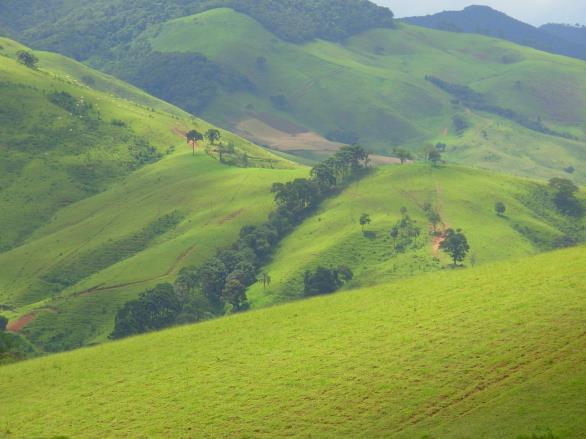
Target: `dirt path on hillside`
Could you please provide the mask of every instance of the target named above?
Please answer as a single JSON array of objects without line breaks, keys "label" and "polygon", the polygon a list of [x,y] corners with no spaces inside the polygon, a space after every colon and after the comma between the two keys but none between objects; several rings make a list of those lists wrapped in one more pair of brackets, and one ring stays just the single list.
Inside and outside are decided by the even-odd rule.
[{"label": "dirt path on hillside", "polygon": [[117,290],[118,289],[142,285],[165,278],[178,273],[183,262],[195,251],[196,245],[193,245],[180,254],[176,259],[172,266],[163,274],[150,278],[121,284],[117,284],[109,286],[105,286],[101,284],[80,292],[74,293],[70,296],[72,297],[85,296],[101,292]]},{"label": "dirt path on hillside", "polygon": [[183,129],[179,127],[173,127],[171,130],[173,133],[185,140],[186,138],[186,131]]},{"label": "dirt path on hillside", "polygon": [[44,311],[49,311],[54,313],[58,312],[56,308],[50,307],[44,307],[36,310],[32,312],[26,314],[20,317],[16,320],[8,324],[6,328],[8,332],[18,333],[26,326],[32,322],[37,318],[39,312]]},{"label": "dirt path on hillside", "polygon": [[442,218],[442,222],[440,225],[439,229],[436,229],[436,234],[432,241],[432,253],[435,258],[440,257],[441,245],[446,239],[446,231],[449,227],[444,217],[443,190],[439,183],[436,183],[436,210]]},{"label": "dirt path on hillside", "polygon": [[228,215],[221,219],[218,223],[220,225],[222,225],[235,219],[242,215],[245,211],[245,209],[243,208],[239,210]]},{"label": "dirt path on hillside", "polygon": [[37,315],[36,311],[22,316],[13,322],[9,323],[6,329],[9,332],[17,333],[21,331],[24,327],[36,319]]}]

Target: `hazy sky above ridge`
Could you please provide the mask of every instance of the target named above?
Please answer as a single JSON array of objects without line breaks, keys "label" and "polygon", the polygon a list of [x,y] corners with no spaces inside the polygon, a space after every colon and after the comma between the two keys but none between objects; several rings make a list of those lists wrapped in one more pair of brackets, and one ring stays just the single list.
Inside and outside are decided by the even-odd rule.
[{"label": "hazy sky above ridge", "polygon": [[433,14],[445,10],[460,10],[472,4],[478,4],[490,6],[520,20],[535,25],[539,25],[551,22],[573,24],[577,23],[586,24],[586,0],[485,0],[476,2],[469,0],[373,0],[374,2],[391,8],[398,17]]}]

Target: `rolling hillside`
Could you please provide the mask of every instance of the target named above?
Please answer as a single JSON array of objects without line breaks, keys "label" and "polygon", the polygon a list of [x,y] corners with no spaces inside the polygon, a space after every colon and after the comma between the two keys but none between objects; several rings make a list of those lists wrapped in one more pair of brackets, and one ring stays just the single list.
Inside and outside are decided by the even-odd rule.
[{"label": "rolling hillside", "polygon": [[206,437],[381,437],[503,438],[530,437],[535,434],[564,439],[585,437],[586,354],[584,293],[586,289],[586,253],[584,247],[466,270],[431,274],[409,280],[273,308],[0,368],[0,423],[4,437]]},{"label": "rolling hillside", "polygon": [[[499,260],[523,257],[554,248],[567,236],[578,242],[586,242],[586,218],[576,219],[558,213],[545,186],[535,181],[504,176],[480,170],[451,166],[432,168],[428,165],[417,164],[377,169],[372,175],[352,185],[341,194],[325,202],[320,209],[283,241],[269,265],[263,269],[272,279],[270,286],[254,285],[248,293],[252,305],[258,307],[304,297],[304,272],[322,266],[330,268],[346,266],[352,269],[355,277],[346,288],[354,288],[378,284],[431,271],[443,270],[451,261],[438,249],[441,239],[432,235],[433,228],[424,211],[424,205],[429,204],[440,214],[442,223],[437,226],[438,232],[447,228],[460,228],[464,230],[471,247],[470,257],[465,261],[467,266],[481,265]],[[389,232],[402,217],[400,209],[406,207],[410,216],[423,233],[402,251],[397,251]],[[358,217],[367,212],[373,222],[365,228],[366,236],[362,233]],[[505,217],[497,216],[493,208],[498,201],[504,202],[508,209]]]},{"label": "rolling hillside", "polygon": [[[583,61],[551,55],[498,39],[471,34],[436,31],[392,21],[392,13],[366,1],[347,0],[293,1],[206,0],[172,1],[159,6],[145,0],[127,2],[108,0],[74,2],[62,0],[18,2],[6,0],[1,23],[29,43],[74,56],[260,144],[315,159],[338,149],[340,144],[358,142],[388,156],[397,145],[419,151],[428,143],[448,143],[448,160],[531,177],[550,178],[571,171],[578,182],[585,183],[586,76]],[[433,85],[426,77],[438,78],[476,98],[475,103]],[[532,28],[552,39],[551,34]]]},{"label": "rolling hillside", "polygon": [[[389,154],[395,146],[406,146],[418,151],[427,143],[443,142],[448,144],[448,160],[530,176],[547,177],[563,174],[563,169],[572,166],[576,169],[576,180],[584,181],[586,75],[583,62],[539,52],[496,39],[467,34],[440,32],[404,24],[395,29],[374,29],[350,38],[343,44],[318,40],[300,45],[280,40],[250,17],[228,9],[216,9],[193,16],[180,18],[148,29],[135,43],[135,52],[147,46],[157,56],[187,63],[186,54],[199,54],[250,81],[253,88],[232,90],[225,87],[202,111],[204,116],[263,144],[309,156],[313,151],[336,149],[322,138],[349,143],[356,140],[374,150]],[[455,85],[467,87],[482,95],[484,109],[491,108],[493,112],[477,110],[468,103],[425,80],[425,76],[434,76]],[[140,85],[143,76],[119,63],[112,71]],[[453,122],[453,116],[460,116],[470,127],[458,132]],[[524,118],[524,126],[500,116],[510,109],[518,120]],[[548,135],[528,126],[543,126],[561,135]],[[162,77],[172,77],[173,73],[163,69]],[[173,80],[181,82],[181,75]]]},{"label": "rolling hillside", "polygon": [[286,159],[274,155],[228,132],[223,132],[222,143],[233,146],[236,154],[247,154],[248,169],[224,165],[203,153],[204,143],[200,144],[197,156],[193,158],[191,147],[185,143],[184,133],[192,127],[205,132],[211,125],[120,81],[56,54],[35,51],[40,60],[38,69],[29,68],[14,61],[15,54],[26,47],[2,38],[0,65],[0,165],[0,305],[12,321],[9,327],[23,334],[38,347],[51,351],[74,348],[103,338],[110,332],[116,310],[141,291],[161,281],[172,279],[186,264],[194,264],[212,254],[218,247],[232,242],[243,225],[262,221],[272,207],[271,184],[307,174],[307,170]]},{"label": "rolling hillside", "polygon": [[569,27],[564,33],[564,27],[556,25],[543,26],[538,28],[510,17],[503,13],[486,6],[469,6],[460,11],[445,11],[432,15],[406,18],[402,21],[417,25],[452,32],[466,32],[492,36],[544,51],[586,60],[586,39],[576,39],[573,34],[573,29],[580,29]]}]

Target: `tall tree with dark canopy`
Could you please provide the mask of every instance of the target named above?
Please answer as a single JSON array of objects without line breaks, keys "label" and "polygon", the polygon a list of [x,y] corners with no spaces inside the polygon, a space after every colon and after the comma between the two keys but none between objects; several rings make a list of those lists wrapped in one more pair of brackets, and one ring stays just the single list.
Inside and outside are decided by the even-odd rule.
[{"label": "tall tree with dark canopy", "polygon": [[555,191],[554,196],[554,202],[559,211],[567,215],[574,216],[580,216],[582,213],[582,207],[579,200],[577,199],[575,194],[578,192],[579,188],[571,181],[567,179],[557,178],[552,178],[549,182],[549,186]]},{"label": "tall tree with dark canopy", "polygon": [[192,146],[193,154],[195,157],[195,153],[196,143],[203,140],[203,135],[196,130],[190,130],[190,131],[186,133],[186,137],[188,144],[189,142]]},{"label": "tall tree with dark canopy", "polygon": [[18,62],[24,65],[29,68],[34,69],[36,69],[39,59],[33,54],[29,52],[25,51],[19,51],[17,54],[17,58]]},{"label": "tall tree with dark canopy", "polygon": [[440,244],[440,248],[452,258],[454,266],[455,268],[459,263],[463,262],[470,249],[467,239],[463,232],[459,228],[458,230],[448,229],[446,232],[444,241]]},{"label": "tall tree with dark canopy", "polygon": [[209,129],[205,134],[205,136],[209,142],[213,145],[218,141],[219,141],[221,137],[221,132],[217,129]]},{"label": "tall tree with dark canopy", "polygon": [[306,271],[304,275],[304,292],[305,296],[315,296],[319,295],[330,294],[336,291],[343,286],[345,282],[350,281],[353,277],[353,273],[348,267],[342,266],[334,269],[330,269],[318,266],[315,271]]}]

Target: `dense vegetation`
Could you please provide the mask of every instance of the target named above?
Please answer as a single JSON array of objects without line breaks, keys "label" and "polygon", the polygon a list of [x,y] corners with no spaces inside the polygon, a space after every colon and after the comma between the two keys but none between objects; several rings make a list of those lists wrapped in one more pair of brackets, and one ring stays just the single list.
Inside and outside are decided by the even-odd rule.
[{"label": "dense vegetation", "polygon": [[424,438],[582,438],[586,433],[586,341],[583,333],[586,310],[584,304],[586,253],[582,247],[513,261],[500,262],[468,270],[451,270],[247,313],[0,368],[0,424],[6,437],[113,437],[350,437],[354,438],[395,437],[399,439]]},{"label": "dense vegetation", "polygon": [[71,7],[71,0],[30,0],[25,2],[18,0],[6,0],[0,6],[0,25],[10,29],[26,42],[45,49],[54,50],[77,59],[84,60],[94,56],[110,58],[112,49],[129,43],[149,26],[172,19],[193,14],[217,7],[230,7],[247,14],[254,18],[281,38],[291,41],[301,42],[319,38],[338,41],[368,29],[393,26],[393,12],[364,0],[180,0],[157,2],[146,0],[125,1],[121,0],[107,0],[75,2],[75,8]]},{"label": "dense vegetation", "polygon": [[[456,103],[460,103],[470,108],[480,111],[488,112],[513,121],[527,128],[544,134],[561,137],[574,140],[578,140],[576,137],[570,134],[553,130],[544,125],[541,117],[531,119],[510,109],[504,108],[488,103],[484,95],[473,90],[467,86],[450,83],[434,76],[426,76],[425,79],[441,89],[449,93],[457,99]],[[459,116],[455,116],[453,120],[456,131],[460,134],[468,127],[464,120]]]},{"label": "dense vegetation", "polygon": [[[117,314],[112,338],[120,338],[181,323],[196,322],[213,316],[244,311],[249,308],[246,289],[259,281],[257,277],[261,268],[269,259],[278,243],[300,223],[327,197],[332,195],[343,185],[362,175],[368,163],[368,153],[359,145],[344,147],[331,158],[313,168],[310,179],[304,178],[285,183],[275,183],[272,188],[277,209],[269,215],[269,220],[259,226],[246,226],[241,229],[238,241],[222,250],[199,266],[184,268],[179,274],[174,285],[162,284],[141,294],[137,300],[127,303]],[[313,275],[308,274],[307,295],[330,293],[340,288],[345,280],[352,280],[351,270],[323,270]]]},{"label": "dense vegetation", "polygon": [[586,26],[577,24],[578,25],[558,24],[549,23],[540,27],[540,29],[564,39],[581,45],[586,46]]},{"label": "dense vegetation", "polygon": [[[113,69],[118,76],[145,90],[151,94],[174,104],[194,114],[200,113],[219,96],[220,91],[231,93],[242,91],[249,92],[254,92],[254,85],[243,75],[221,66],[199,54],[150,52],[146,54],[139,52],[128,55],[136,60],[131,63],[126,63],[124,68]],[[177,78],[170,82],[169,78]]]},{"label": "dense vegetation", "polygon": [[566,29],[562,26],[555,25],[538,28],[510,17],[505,14],[486,6],[470,6],[461,11],[447,11],[432,15],[421,17],[415,17],[404,19],[406,22],[435,29],[453,32],[462,32],[475,33],[505,39],[518,44],[549,52],[586,60],[586,39],[579,40],[575,38],[572,32],[574,28]]}]

